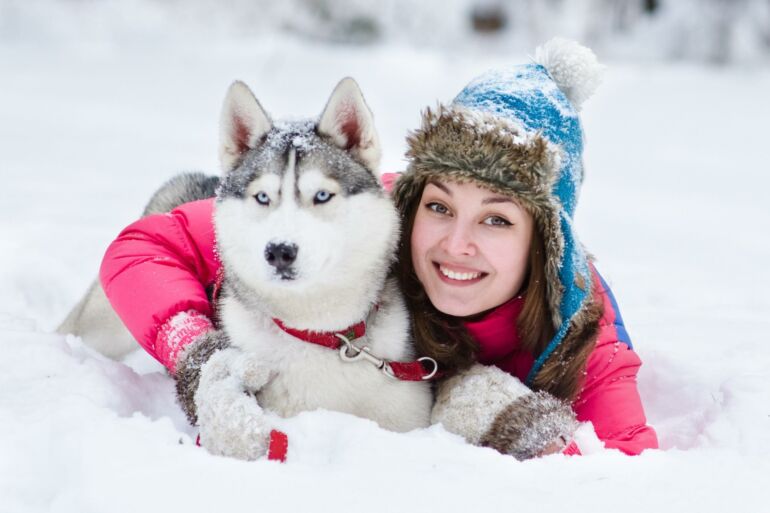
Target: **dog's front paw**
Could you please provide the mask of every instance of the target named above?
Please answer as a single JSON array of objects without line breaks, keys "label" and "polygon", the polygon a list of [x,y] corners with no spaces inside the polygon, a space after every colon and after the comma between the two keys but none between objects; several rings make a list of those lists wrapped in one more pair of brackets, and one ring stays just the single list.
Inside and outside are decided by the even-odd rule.
[{"label": "dog's front paw", "polygon": [[471,444],[489,447],[522,460],[563,449],[572,437],[578,425],[571,407],[546,392],[533,392],[515,377],[497,368],[478,364],[450,378],[440,385],[432,414],[432,423],[442,423],[448,431],[461,435]]},{"label": "dog's front paw", "polygon": [[262,361],[254,354],[245,352],[238,354],[229,359],[228,365],[230,372],[240,381],[245,391],[256,393],[270,381],[274,375],[272,371],[264,365]]},{"label": "dog's front paw", "polygon": [[201,445],[213,454],[247,460],[254,460],[264,455],[267,451],[270,428],[267,424],[264,414],[252,392],[264,385],[269,378],[269,374],[241,352],[234,349],[225,349],[215,353],[201,369],[200,383],[195,394],[195,402],[197,411]]}]

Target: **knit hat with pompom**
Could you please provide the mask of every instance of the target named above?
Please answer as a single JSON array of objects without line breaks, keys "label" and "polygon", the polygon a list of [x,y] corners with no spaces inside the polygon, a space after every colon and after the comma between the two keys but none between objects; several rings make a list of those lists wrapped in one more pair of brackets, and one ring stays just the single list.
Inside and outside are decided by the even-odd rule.
[{"label": "knit hat with pompom", "polygon": [[546,251],[547,297],[556,334],[545,350],[539,355],[526,382],[530,385],[547,359],[563,340],[571,324],[579,325],[591,294],[592,283],[587,254],[574,233],[573,224],[574,213],[583,176],[583,134],[578,113],[583,102],[593,94],[601,79],[603,68],[592,51],[572,41],[556,38],[536,49],[533,62],[485,73],[468,84],[448,106],[440,105],[424,112],[421,127],[408,136],[409,167],[396,183],[392,196],[404,216],[419,199],[426,182],[430,179],[464,182],[473,181],[493,191],[514,196],[533,215],[542,234]]}]

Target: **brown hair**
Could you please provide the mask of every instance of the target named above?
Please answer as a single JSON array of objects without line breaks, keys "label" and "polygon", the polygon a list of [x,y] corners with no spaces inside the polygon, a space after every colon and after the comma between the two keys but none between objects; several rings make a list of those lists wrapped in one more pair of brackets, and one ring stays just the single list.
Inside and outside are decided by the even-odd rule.
[{"label": "brown hair", "polygon": [[[411,255],[411,239],[414,222],[424,186],[403,211],[403,232],[398,251],[398,261],[395,268],[411,317],[413,337],[419,356],[428,356],[436,360],[443,371],[449,375],[466,368],[475,363],[479,346],[464,326],[462,318],[447,315],[437,310],[430,301],[415,273]],[[544,390],[561,399],[571,401],[578,393],[587,358],[594,346],[599,320],[603,313],[600,302],[592,300],[584,312],[580,314],[582,321],[578,330],[573,323],[562,342],[537,375],[532,385],[535,390]],[[541,354],[553,337],[555,333],[547,296],[548,286],[545,270],[546,254],[540,226],[536,219],[534,224],[529,255],[529,271],[523,287],[526,291],[523,309],[517,320],[517,327],[523,349],[536,357]]]}]

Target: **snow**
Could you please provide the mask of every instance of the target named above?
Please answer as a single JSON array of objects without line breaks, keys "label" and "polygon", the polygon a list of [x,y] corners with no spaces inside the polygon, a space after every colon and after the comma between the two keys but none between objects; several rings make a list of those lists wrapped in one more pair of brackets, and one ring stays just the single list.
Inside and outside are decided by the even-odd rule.
[{"label": "snow", "polygon": [[[692,511],[759,510],[765,503],[770,454],[766,437],[770,429],[770,298],[770,259],[766,121],[770,116],[770,70],[611,62],[603,84],[582,111],[586,134],[586,177],[575,226],[617,295],[637,352],[645,363],[638,382],[650,422],[657,428],[663,449],[632,458],[595,447],[582,457],[553,456],[525,462],[467,445],[438,426],[406,434],[387,433],[369,421],[331,412],[311,412],[275,423],[290,436],[288,463],[242,462],[211,456],[193,444],[195,433],[174,401],[173,384],[159,365],[137,351],[124,362],[109,361],[86,348],[79,339],[51,333],[95,277],[103,250],[120,229],[136,217],[155,188],[179,170],[216,170],[218,110],[231,81],[243,78],[273,117],[317,115],[340,77],[355,76],[373,111],[384,149],[383,171],[403,169],[404,134],[418,125],[422,108],[451,100],[469,80],[489,68],[526,61],[527,48],[509,56],[410,48],[397,43],[359,48],[325,45],[284,36],[174,41],[132,33],[106,44],[67,44],[24,37],[0,45],[0,175],[5,183],[0,196],[0,281],[4,284],[0,305],[0,512],[269,511],[404,511],[530,510],[543,511]],[[584,428],[580,437],[591,447],[591,433]]]}]

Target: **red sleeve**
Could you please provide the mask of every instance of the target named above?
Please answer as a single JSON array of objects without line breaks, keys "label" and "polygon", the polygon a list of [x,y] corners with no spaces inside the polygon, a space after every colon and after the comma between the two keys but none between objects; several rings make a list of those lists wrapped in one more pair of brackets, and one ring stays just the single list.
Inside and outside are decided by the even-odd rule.
[{"label": "red sleeve", "polygon": [[603,325],[600,329],[600,335],[598,344],[588,359],[584,385],[573,406],[579,421],[591,421],[598,437],[604,442],[605,447],[618,449],[627,454],[635,455],[640,453],[645,449],[658,448],[657,436],[653,428],[648,426],[637,388],[636,375],[641,364],[640,357],[625,344],[612,339],[612,326]]},{"label": "red sleeve", "polygon": [[100,270],[100,280],[107,296],[116,312],[139,343],[154,357],[171,369],[175,362],[167,362],[155,347],[158,330],[166,321],[178,313],[192,310],[208,316],[212,313],[205,287],[213,282],[220,264],[215,255],[215,239],[213,223],[213,198],[182,205],[170,213],[147,216],[127,227],[107,249]]}]

